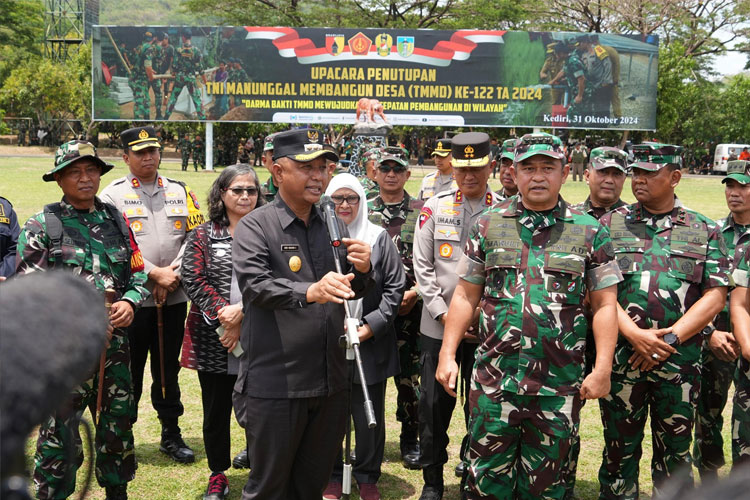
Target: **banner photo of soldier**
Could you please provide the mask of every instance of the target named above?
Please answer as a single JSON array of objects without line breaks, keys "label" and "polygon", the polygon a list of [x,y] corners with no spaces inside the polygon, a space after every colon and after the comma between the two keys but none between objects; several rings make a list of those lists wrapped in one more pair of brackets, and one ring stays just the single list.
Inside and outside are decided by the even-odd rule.
[{"label": "banner photo of soldier", "polygon": [[93,115],[96,120],[147,120],[302,123],[366,123],[398,125],[524,127],[654,130],[656,125],[656,90],[659,40],[656,36],[553,32],[529,32],[494,30],[422,30],[266,27],[141,27],[95,26],[94,31]]}]

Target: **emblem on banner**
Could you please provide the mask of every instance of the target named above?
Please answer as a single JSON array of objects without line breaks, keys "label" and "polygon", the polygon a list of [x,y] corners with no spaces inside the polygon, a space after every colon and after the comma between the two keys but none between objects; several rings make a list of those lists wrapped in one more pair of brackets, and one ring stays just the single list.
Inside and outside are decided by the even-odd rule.
[{"label": "emblem on banner", "polygon": [[372,45],[372,41],[365,35],[361,31],[348,40],[349,48],[353,55],[367,55]]},{"label": "emblem on banner", "polygon": [[379,34],[375,39],[375,43],[378,55],[385,57],[391,53],[393,40],[391,36],[387,34]]},{"label": "emblem on banner", "polygon": [[343,51],[345,43],[345,38],[343,35],[327,34],[326,37],[326,48],[329,54],[336,56],[340,54]]},{"label": "emblem on banner", "polygon": [[397,48],[399,55],[405,58],[411,56],[414,51],[414,36],[397,36]]}]

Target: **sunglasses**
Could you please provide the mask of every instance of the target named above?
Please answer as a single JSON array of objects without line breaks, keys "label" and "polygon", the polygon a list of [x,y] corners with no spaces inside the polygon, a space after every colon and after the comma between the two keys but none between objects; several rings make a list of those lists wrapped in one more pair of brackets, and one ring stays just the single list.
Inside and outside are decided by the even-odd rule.
[{"label": "sunglasses", "polygon": [[333,201],[335,205],[341,205],[345,200],[350,206],[357,205],[360,201],[359,195],[355,195],[343,196],[335,195],[330,197],[332,201]]},{"label": "sunglasses", "polygon": [[242,196],[243,193],[245,193],[249,196],[256,196],[258,193],[258,189],[255,187],[249,187],[245,188],[239,187],[232,188],[227,188],[223,191],[230,191],[236,196]]},{"label": "sunglasses", "polygon": [[392,171],[397,174],[399,174],[404,172],[408,169],[406,167],[399,165],[391,165],[383,164],[378,167],[378,169],[382,172],[387,174],[388,173]]}]

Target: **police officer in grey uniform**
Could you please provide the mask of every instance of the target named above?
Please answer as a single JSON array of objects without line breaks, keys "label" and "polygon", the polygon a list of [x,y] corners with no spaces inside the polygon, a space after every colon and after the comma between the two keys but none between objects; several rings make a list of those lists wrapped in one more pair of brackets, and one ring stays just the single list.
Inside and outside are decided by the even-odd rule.
[{"label": "police officer in grey uniform", "polygon": [[[147,357],[150,351],[152,383],[151,399],[162,425],[161,451],[179,463],[190,463],[194,461],[193,451],[182,440],[178,419],[184,413],[178,381],[179,365],[178,359],[183,339],[187,297],[181,285],[180,269],[187,233],[204,221],[196,196],[184,183],[159,175],[160,145],[153,126],[130,128],[121,134],[124,149],[123,158],[130,171],[128,175],[114,181],[103,190],[100,196],[102,200],[113,204],[126,215],[144,258],[145,270],[148,276],[147,287],[153,295],[136,314],[128,332],[131,349],[131,370],[133,375],[135,404],[132,413],[133,424],[137,419],[137,407],[142,391],[144,370]],[[157,304],[161,305],[163,318],[164,379],[162,383],[157,318]]]},{"label": "police officer in grey uniform", "polygon": [[451,150],[451,139],[446,138],[442,138],[437,140],[436,146],[432,153],[432,157],[435,163],[436,171],[428,174],[424,177],[417,198],[419,200],[426,200],[439,193],[451,189],[456,188],[456,184],[453,173]]},{"label": "police officer in grey uniform", "polygon": [[[448,430],[456,399],[449,395],[435,379],[445,320],[445,315],[458,279],[455,269],[470,229],[480,214],[500,200],[487,184],[494,162],[491,157],[489,136],[484,133],[470,132],[457,135],[452,140],[452,162],[458,187],[438,194],[427,201],[422,209],[417,222],[414,239],[414,271],[424,302],[420,328],[423,365],[421,374],[422,386],[419,404],[421,462],[425,483],[420,500],[441,499],[443,492],[443,466],[447,461]],[[473,365],[473,353],[476,348],[476,338],[470,335],[457,356],[462,368],[462,376],[469,377]]]}]

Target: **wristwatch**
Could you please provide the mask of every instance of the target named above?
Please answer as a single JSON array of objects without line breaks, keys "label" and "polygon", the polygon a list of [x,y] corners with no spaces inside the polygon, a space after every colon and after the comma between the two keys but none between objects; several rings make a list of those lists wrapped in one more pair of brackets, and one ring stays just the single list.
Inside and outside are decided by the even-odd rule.
[{"label": "wristwatch", "polygon": [[709,338],[713,333],[716,329],[713,325],[709,324],[701,331],[701,335],[705,338]]},{"label": "wristwatch", "polygon": [[673,347],[678,347],[681,343],[678,336],[673,333],[666,333],[662,338],[663,341],[667,344]]}]

